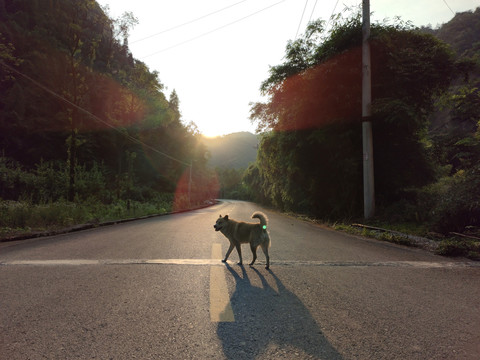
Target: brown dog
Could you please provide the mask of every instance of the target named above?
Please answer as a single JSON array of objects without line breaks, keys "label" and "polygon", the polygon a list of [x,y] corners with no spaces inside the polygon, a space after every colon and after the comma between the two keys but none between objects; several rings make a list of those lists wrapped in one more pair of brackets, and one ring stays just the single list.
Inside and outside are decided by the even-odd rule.
[{"label": "brown dog", "polygon": [[241,222],[229,219],[228,215],[219,217],[214,225],[215,231],[220,231],[230,242],[230,246],[222,262],[226,262],[234,247],[236,248],[240,259],[239,264],[242,264],[241,244],[245,243],[249,243],[253,255],[253,259],[250,265],[253,265],[257,257],[256,252],[258,246],[261,246],[266,258],[266,269],[269,269],[269,255],[268,250],[272,242],[266,229],[268,220],[265,214],[261,212],[255,212],[251,217],[260,219],[260,224],[256,223],[251,223]]}]

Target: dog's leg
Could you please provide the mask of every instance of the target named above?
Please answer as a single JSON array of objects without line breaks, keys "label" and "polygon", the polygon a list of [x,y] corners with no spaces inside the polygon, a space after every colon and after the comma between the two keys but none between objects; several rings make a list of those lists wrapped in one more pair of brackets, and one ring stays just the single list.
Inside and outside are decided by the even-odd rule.
[{"label": "dog's leg", "polygon": [[268,244],[262,244],[261,246],[266,258],[266,264],[265,268],[268,269],[269,269],[269,257],[268,248]]},{"label": "dog's leg", "polygon": [[243,264],[241,249],[241,244],[236,244],[235,246],[237,250],[239,257],[240,260],[238,264],[241,265]]},{"label": "dog's leg", "polygon": [[257,257],[256,251],[257,253],[257,247],[252,245],[251,243],[250,246],[253,256],[253,258],[252,262],[248,265],[252,266],[255,262]]},{"label": "dog's leg", "polygon": [[227,260],[229,256],[233,250],[234,246],[231,242],[229,248],[230,249],[228,249],[224,259],[221,261],[225,263]]}]

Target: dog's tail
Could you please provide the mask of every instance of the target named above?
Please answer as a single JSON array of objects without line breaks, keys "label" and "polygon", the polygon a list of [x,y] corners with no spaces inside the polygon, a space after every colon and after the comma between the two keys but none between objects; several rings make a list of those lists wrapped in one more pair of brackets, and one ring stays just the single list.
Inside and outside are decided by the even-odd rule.
[{"label": "dog's tail", "polygon": [[267,229],[268,218],[264,213],[260,212],[256,212],[252,214],[252,218],[258,218],[260,221],[260,226],[261,224],[263,229],[262,233],[262,237],[266,237],[268,243],[267,247],[270,248],[271,246],[271,240],[266,229]]},{"label": "dog's tail", "polygon": [[260,224],[266,228],[268,222],[268,218],[267,217],[264,213],[260,212],[256,212],[252,214],[252,218],[258,218],[260,220]]}]

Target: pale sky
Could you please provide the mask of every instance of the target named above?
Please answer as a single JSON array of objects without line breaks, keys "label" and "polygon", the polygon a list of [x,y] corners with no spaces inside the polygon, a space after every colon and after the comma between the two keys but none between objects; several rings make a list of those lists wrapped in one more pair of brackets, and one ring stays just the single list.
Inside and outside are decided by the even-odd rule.
[{"label": "pale sky", "polygon": [[[320,18],[328,21],[332,12],[339,13],[347,6],[361,5],[361,0],[201,0],[97,0],[100,5],[110,5],[110,17],[116,18],[126,11],[132,12],[140,22],[132,31],[129,38],[129,46],[134,57],[146,63],[150,70],[159,71],[159,78],[166,88],[165,92],[167,99],[174,88],[179,96],[182,121],[186,123],[193,121],[202,133],[208,136],[221,135],[242,131],[255,132],[255,125],[249,121],[249,103],[262,100],[259,89],[262,82],[268,78],[269,66],[281,64],[288,41],[303,33],[308,21]],[[418,26],[431,24],[433,28],[448,21],[458,12],[473,10],[480,5],[480,0],[370,0],[373,22],[397,16]]]}]

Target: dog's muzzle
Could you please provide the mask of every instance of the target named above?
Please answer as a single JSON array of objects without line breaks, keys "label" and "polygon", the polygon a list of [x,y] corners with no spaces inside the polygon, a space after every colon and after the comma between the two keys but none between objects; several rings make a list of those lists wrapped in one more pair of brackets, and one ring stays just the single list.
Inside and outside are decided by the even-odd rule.
[{"label": "dog's muzzle", "polygon": [[214,227],[215,231],[219,231],[221,229],[216,226],[218,225],[214,225]]}]

